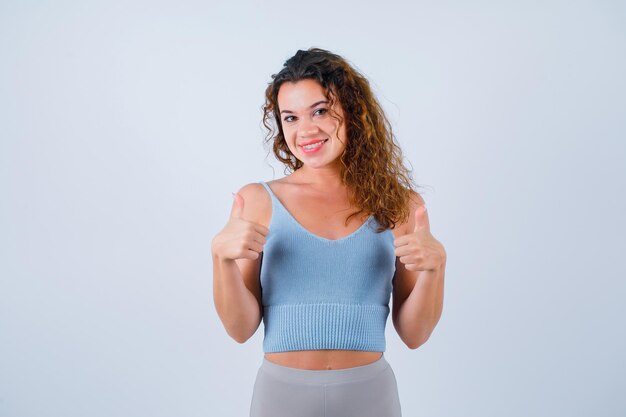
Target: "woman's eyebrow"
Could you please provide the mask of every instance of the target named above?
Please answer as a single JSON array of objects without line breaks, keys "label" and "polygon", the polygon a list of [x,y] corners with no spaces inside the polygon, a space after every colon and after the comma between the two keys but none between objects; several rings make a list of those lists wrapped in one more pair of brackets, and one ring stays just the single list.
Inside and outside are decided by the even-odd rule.
[{"label": "woman's eyebrow", "polygon": [[[321,100],[323,101],[319,101],[311,105],[309,108],[313,108],[318,105],[321,104],[326,104],[330,102],[326,100]],[[283,110],[279,113],[294,113],[293,111],[289,110]]]}]

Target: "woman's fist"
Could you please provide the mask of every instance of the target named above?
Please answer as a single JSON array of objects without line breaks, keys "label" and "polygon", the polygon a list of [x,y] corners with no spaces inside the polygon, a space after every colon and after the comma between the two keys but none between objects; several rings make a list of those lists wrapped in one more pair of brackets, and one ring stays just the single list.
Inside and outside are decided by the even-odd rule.
[{"label": "woman's fist", "polygon": [[446,253],[442,244],[432,236],[426,211],[425,205],[421,205],[415,211],[415,225],[414,229],[411,233],[401,236],[394,240],[395,254],[408,271],[432,271],[440,268],[445,261],[446,257]]},{"label": "woman's fist", "polygon": [[263,225],[243,219],[244,198],[237,193],[233,193],[234,201],[230,217],[227,224],[214,238],[212,242],[212,251],[214,255],[223,260],[247,259],[254,260],[258,258],[263,249],[269,229]]}]

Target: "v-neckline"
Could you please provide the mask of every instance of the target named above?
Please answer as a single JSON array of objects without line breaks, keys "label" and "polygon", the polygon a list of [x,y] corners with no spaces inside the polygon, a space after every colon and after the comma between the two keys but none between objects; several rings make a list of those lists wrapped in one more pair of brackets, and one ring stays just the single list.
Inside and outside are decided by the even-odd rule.
[{"label": "v-neckline", "polygon": [[343,237],[336,239],[329,239],[318,235],[311,232],[302,225],[291,213],[280,200],[273,191],[267,182],[263,182],[270,193],[273,199],[278,203],[291,219],[300,229],[310,236],[325,242],[337,242],[346,240],[355,235],[365,228],[366,225],[373,219],[373,215],[368,216],[368,217],[356,230],[349,234]]}]

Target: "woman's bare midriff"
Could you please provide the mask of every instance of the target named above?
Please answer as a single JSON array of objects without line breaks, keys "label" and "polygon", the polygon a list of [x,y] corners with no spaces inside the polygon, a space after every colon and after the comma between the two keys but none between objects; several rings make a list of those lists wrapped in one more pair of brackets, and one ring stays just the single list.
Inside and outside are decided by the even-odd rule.
[{"label": "woman's bare midriff", "polygon": [[347,350],[304,350],[302,351],[291,351],[283,352],[265,353],[265,358],[269,361],[283,366],[301,369],[312,370],[322,370],[341,369],[362,366],[377,361],[382,356],[382,352],[361,351]]}]

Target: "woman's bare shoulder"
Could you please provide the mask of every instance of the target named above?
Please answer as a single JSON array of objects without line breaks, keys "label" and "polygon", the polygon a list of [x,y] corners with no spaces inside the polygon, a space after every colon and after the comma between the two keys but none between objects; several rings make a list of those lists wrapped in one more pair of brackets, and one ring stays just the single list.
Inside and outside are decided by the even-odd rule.
[{"label": "woman's bare shoulder", "polygon": [[287,185],[296,185],[297,183],[297,178],[293,175],[295,174],[291,174],[284,177],[278,179],[267,181],[266,182],[267,184],[271,186],[276,185],[280,186]]},{"label": "woman's bare shoulder", "polygon": [[294,193],[299,189],[300,185],[296,178],[292,174],[287,176],[277,179],[265,181],[270,188],[273,193],[277,196],[282,196],[278,198],[280,199],[283,195],[288,197]]},{"label": "woman's bare shoulder", "polygon": [[396,238],[408,233],[408,231],[414,230],[415,224],[415,212],[418,207],[425,204],[424,200],[419,193],[411,190],[408,205],[409,203],[409,212],[408,219],[405,219],[397,223],[395,228],[391,230]]},{"label": "woman's bare shoulder", "polygon": [[264,186],[259,182],[254,182],[243,185],[237,192],[244,200],[244,205],[242,215],[243,219],[261,224],[267,227],[271,218],[271,198]]}]

